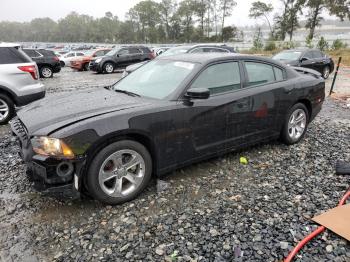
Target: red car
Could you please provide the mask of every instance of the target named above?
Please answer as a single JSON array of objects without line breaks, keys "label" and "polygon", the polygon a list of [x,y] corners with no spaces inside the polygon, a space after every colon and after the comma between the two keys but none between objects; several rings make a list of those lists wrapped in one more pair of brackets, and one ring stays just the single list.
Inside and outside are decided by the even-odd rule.
[{"label": "red car", "polygon": [[96,50],[95,50],[91,53],[85,55],[85,56],[77,58],[77,59],[70,62],[70,67],[77,70],[82,71],[88,71],[89,69],[89,64],[92,59],[98,57],[103,56],[108,53],[111,49],[98,49]]}]

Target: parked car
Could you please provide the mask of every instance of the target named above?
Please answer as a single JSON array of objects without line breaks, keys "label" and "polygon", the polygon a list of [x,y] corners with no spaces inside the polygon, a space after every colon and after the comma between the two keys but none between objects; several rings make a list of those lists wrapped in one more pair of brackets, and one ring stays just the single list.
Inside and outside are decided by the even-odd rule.
[{"label": "parked car", "polygon": [[129,65],[143,61],[147,61],[153,59],[154,55],[148,47],[140,46],[124,46],[126,47],[117,48],[112,50],[104,56],[91,61],[89,66],[90,70],[100,73],[113,73],[115,69],[125,67]]},{"label": "parked car", "polygon": [[24,52],[34,61],[35,61],[39,69],[39,73],[40,77],[45,78],[50,78],[52,77],[54,73],[59,73],[61,69],[61,67],[59,59],[53,51],[46,50],[42,49],[23,49]]},{"label": "parked car", "polygon": [[15,114],[15,107],[20,107],[28,104],[45,96],[45,90],[43,85],[39,82],[38,77],[39,75],[37,66],[22,50],[18,44],[12,44],[0,43],[0,125],[6,124]]},{"label": "parked car", "polygon": [[154,47],[156,48],[152,48],[151,51],[153,52],[154,56],[158,56],[160,55],[169,49],[171,48],[169,47]]},{"label": "parked car", "polygon": [[280,138],[288,145],[297,143],[304,137],[308,125],[320,111],[325,97],[325,81],[318,73],[304,68],[302,74],[287,66],[268,58],[228,54],[191,54],[165,57],[159,57],[118,82],[114,85],[100,90],[71,93],[65,96],[48,98],[23,109],[18,112],[18,117],[11,122],[12,129],[21,141],[23,158],[31,172],[31,178],[45,184],[45,191],[61,185],[86,193],[107,204],[117,204],[133,199],[147,186],[152,174],[159,176],[180,167],[264,141]]},{"label": "parked car", "polygon": [[86,54],[85,56],[76,58],[76,60],[72,60],[70,63],[70,67],[77,70],[82,71],[84,70],[85,71],[89,70],[89,64],[92,59],[97,59],[95,58],[101,57],[107,54],[112,49],[99,49],[92,52]]},{"label": "parked car", "polygon": [[82,57],[86,55],[82,52],[78,52],[72,51],[73,52],[68,52],[68,53],[63,55],[60,57],[60,61],[61,67],[63,67],[68,64],[68,65],[71,63],[69,62],[78,58],[78,57]]},{"label": "parked car", "polygon": [[334,69],[334,61],[328,56],[319,50],[313,49],[300,50],[298,49],[294,49],[292,50],[285,50],[273,56],[273,59],[278,60],[281,62],[291,66],[310,68],[319,72],[322,74],[323,78],[327,79]]},{"label": "parked car", "polygon": [[[171,48],[170,48],[166,50],[157,56],[168,56],[187,53],[235,53],[235,52],[234,48],[226,45],[220,44],[198,44],[200,45],[195,45],[179,46]],[[123,72],[122,77],[124,77],[134,71],[148,62],[149,61],[144,61],[139,63],[126,67],[124,71]]]}]

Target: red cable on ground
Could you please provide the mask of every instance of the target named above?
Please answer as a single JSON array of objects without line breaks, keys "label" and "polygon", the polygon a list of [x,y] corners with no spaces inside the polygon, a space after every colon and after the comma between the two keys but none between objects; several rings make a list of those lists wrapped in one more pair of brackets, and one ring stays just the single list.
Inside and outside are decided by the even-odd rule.
[{"label": "red cable on ground", "polygon": [[[311,240],[315,237],[321,233],[326,229],[324,226],[321,226],[319,227],[311,233],[298,243],[296,247],[292,250],[288,256],[284,261],[285,262],[291,262],[296,255],[300,250],[304,246]],[[348,191],[347,191],[340,201],[338,205],[339,206],[340,206],[344,205],[346,201],[350,196],[350,190]]]}]

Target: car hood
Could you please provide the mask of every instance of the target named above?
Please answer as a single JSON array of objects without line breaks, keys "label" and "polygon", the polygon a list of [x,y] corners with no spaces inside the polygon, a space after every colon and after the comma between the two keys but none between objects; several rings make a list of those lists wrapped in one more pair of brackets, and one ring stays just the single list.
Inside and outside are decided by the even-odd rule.
[{"label": "car hood", "polygon": [[47,135],[61,128],[80,121],[97,116],[113,112],[131,108],[142,107],[149,104],[149,100],[139,97],[134,97],[102,88],[100,89],[87,91],[75,92],[59,96],[52,96],[33,103],[17,112],[17,115],[26,127],[29,134],[32,135]]}]

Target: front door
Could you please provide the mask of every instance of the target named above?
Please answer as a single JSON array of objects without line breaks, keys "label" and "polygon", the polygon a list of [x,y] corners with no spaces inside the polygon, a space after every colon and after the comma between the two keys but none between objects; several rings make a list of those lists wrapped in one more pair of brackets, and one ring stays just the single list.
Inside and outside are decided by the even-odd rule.
[{"label": "front door", "polygon": [[183,117],[186,124],[191,131],[191,138],[193,151],[197,155],[205,155],[226,149],[228,145],[227,143],[228,125],[227,127],[229,113],[235,98],[234,91],[241,89],[241,77],[239,63],[236,61],[229,61],[210,65],[200,73],[198,77],[193,81],[189,88],[206,88],[210,90],[210,97],[204,100],[198,99],[194,99],[191,105],[184,105]]}]

